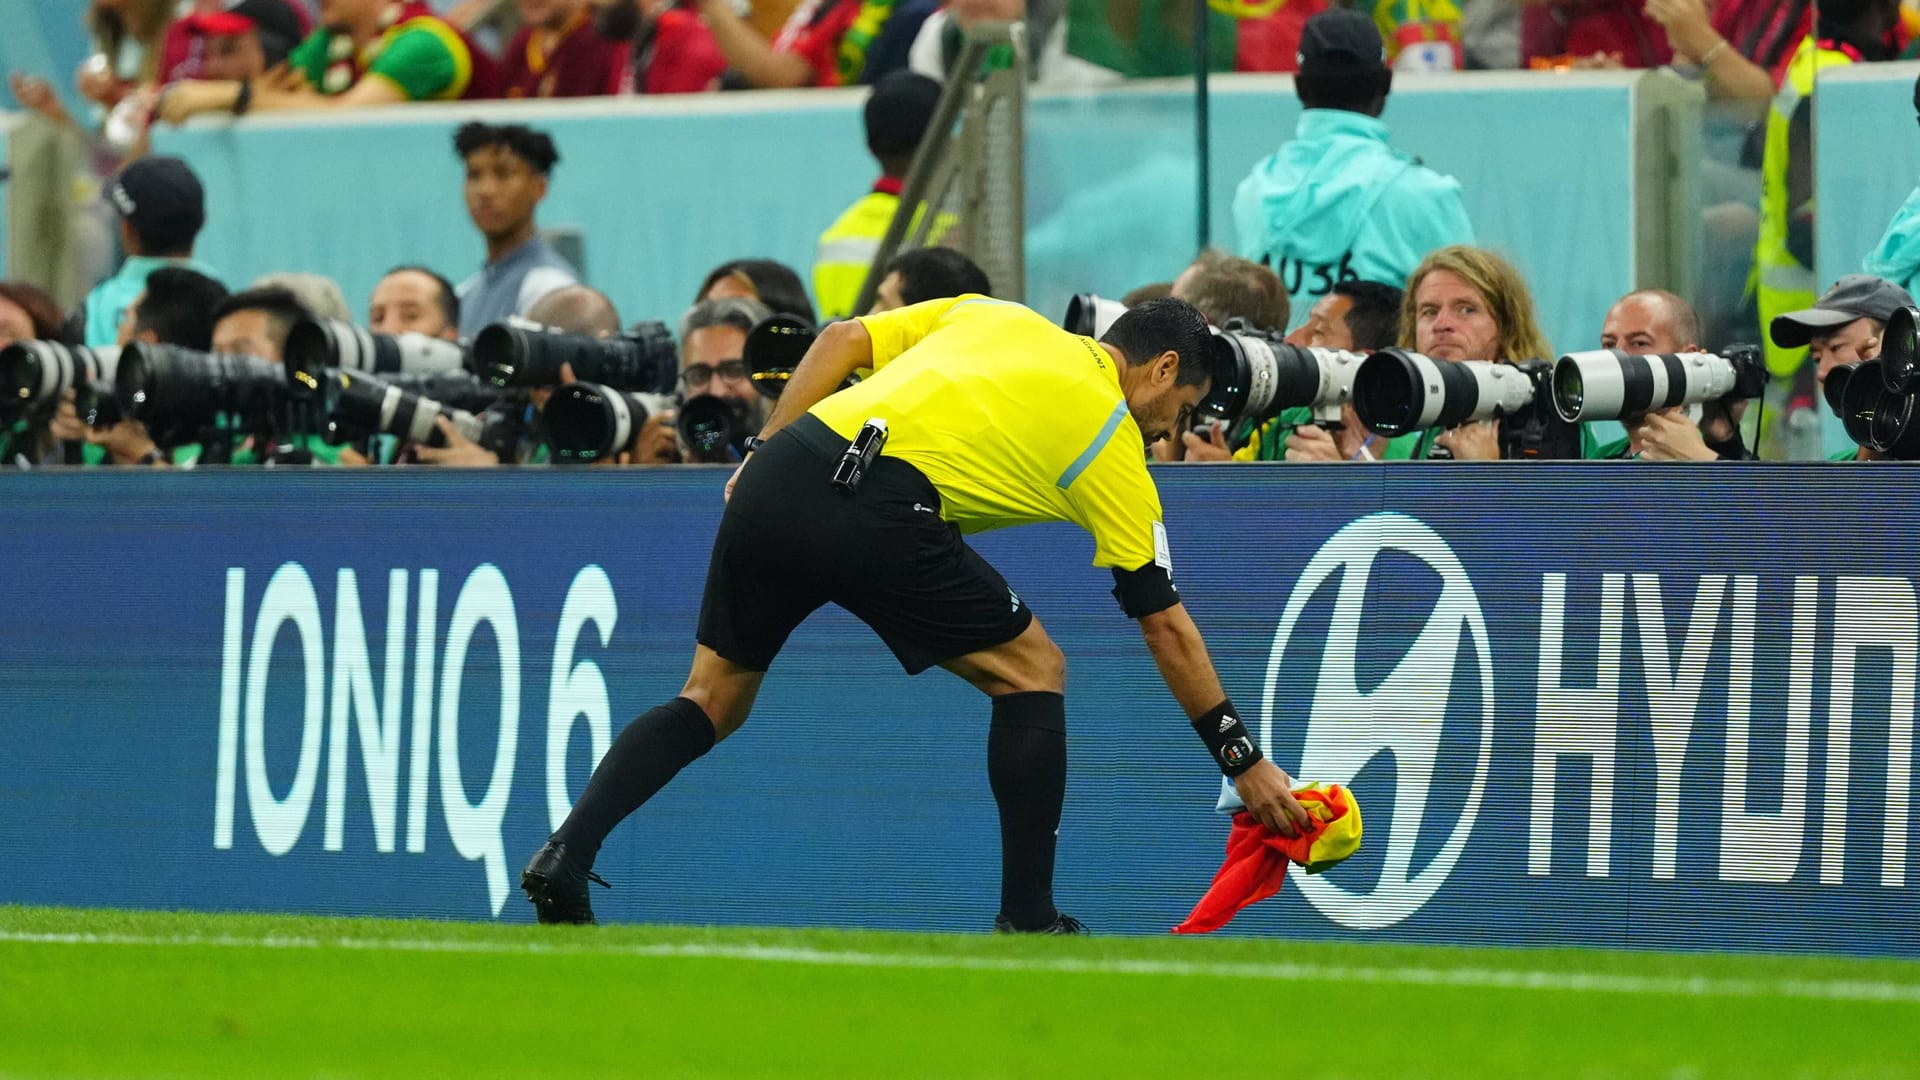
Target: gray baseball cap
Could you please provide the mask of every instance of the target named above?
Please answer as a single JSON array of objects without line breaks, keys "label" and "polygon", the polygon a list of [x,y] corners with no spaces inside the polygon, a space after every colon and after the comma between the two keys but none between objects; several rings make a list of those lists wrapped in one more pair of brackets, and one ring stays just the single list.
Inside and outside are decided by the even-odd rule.
[{"label": "gray baseball cap", "polygon": [[1841,277],[1816,303],[1813,308],[1780,315],[1771,320],[1770,335],[1775,345],[1784,348],[1806,347],[1814,336],[1826,333],[1862,318],[1870,318],[1885,324],[1897,308],[1914,306],[1914,298],[1904,289],[1874,275],[1854,274]]}]

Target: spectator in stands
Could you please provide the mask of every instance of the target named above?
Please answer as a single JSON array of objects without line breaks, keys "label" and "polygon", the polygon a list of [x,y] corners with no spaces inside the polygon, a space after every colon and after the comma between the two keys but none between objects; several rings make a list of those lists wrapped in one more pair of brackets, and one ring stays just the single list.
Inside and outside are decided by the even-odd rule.
[{"label": "spectator in stands", "polygon": [[904,68],[913,36],[938,4],[932,0],[902,0],[887,5],[860,0],[801,0],[783,29],[771,42],[739,15],[731,0],[693,0],[732,69],[729,78],[748,88],[769,88],[871,84],[892,71]]},{"label": "spectator in stands", "polygon": [[[1702,72],[1710,97],[1763,103],[1772,97],[1776,82],[1773,65],[1783,64],[1793,41],[1804,36],[1811,27],[1811,3],[1807,0],[1777,4],[1772,0],[1720,0],[1710,8],[1707,0],[1646,0],[1645,13],[1662,26],[1677,58]],[[1788,40],[1797,25],[1798,36]]]},{"label": "spectator in stands", "polygon": [[[215,309],[227,298],[227,290],[215,279],[182,266],[160,266],[147,275],[142,292],[129,304],[122,318],[115,343],[123,348],[132,343],[176,345],[203,351],[211,348]],[[86,439],[105,450],[108,463],[123,465],[158,465],[168,463],[142,421],[123,419],[110,425],[87,429]]]},{"label": "spectator in stands", "polygon": [[931,121],[942,92],[938,82],[909,71],[896,71],[877,82],[865,105],[864,118],[867,147],[882,171],[871,190],[846,209],[819,237],[813,270],[814,294],[826,319],[834,320],[854,315],[856,302],[898,207],[906,173]]},{"label": "spectator in stands", "polygon": [[83,344],[96,346],[116,344],[124,315],[134,298],[145,288],[149,275],[162,267],[183,266],[213,277],[217,274],[193,258],[195,240],[205,222],[204,192],[197,176],[181,159],[167,156],[150,156],[138,160],[124,168],[108,190],[108,197],[120,216],[120,242],[127,255],[117,273],[96,285],[85,299],[81,314]]},{"label": "spectator in stands", "polygon": [[444,277],[424,266],[403,265],[390,270],[375,286],[369,301],[368,327],[375,332],[386,334],[416,332],[448,340],[457,340],[459,336],[460,302],[454,286]]},{"label": "spectator in stands", "polygon": [[732,407],[739,422],[748,431],[757,431],[764,421],[765,398],[752,386],[742,355],[748,331],[774,312],[760,301],[744,298],[731,298],[697,303],[681,320],[681,387],[683,396],[689,399],[707,393],[721,398]]},{"label": "spectator in stands", "polygon": [[311,313],[288,289],[270,286],[251,288],[228,296],[214,309],[210,348],[217,353],[247,355],[278,362],[282,361],[286,340],[294,324]]},{"label": "spectator in stands", "polygon": [[707,275],[695,297],[695,301],[731,298],[746,298],[758,300],[774,311],[798,316],[811,324],[818,321],[799,275],[790,267],[770,259],[738,259],[721,264]]},{"label": "spectator in stands", "polygon": [[[1629,438],[1599,449],[1598,457],[1634,456],[1644,460],[1697,460],[1742,459],[1750,456],[1741,443],[1737,423],[1746,403],[1711,402],[1702,406],[1702,421],[1697,425],[1685,408],[1673,408],[1621,419]],[[1696,311],[1683,298],[1664,290],[1635,290],[1620,299],[1609,310],[1603,322],[1600,346],[1638,356],[1700,351],[1701,324]]]},{"label": "spectator in stands", "polygon": [[876,298],[869,315],[930,300],[972,294],[992,296],[992,286],[987,274],[962,252],[951,248],[935,247],[908,251],[898,256],[888,265],[887,273],[876,290]]},{"label": "spectator in stands", "polygon": [[597,16],[597,31],[603,38],[619,43],[613,92],[623,94],[691,93],[718,90],[728,62],[706,24],[691,6],[660,0],[609,0]]},{"label": "spectator in stands", "polygon": [[296,45],[308,34],[300,9],[285,0],[240,0],[229,7],[195,10],[175,22],[166,36],[169,56],[177,49],[185,54],[181,77],[210,80],[253,80],[286,61]]},{"label": "spectator in stands", "polygon": [[[1410,276],[1400,324],[1399,345],[1436,359],[1451,361],[1513,361],[1554,357],[1539,327],[1530,291],[1518,271],[1507,260],[1489,250],[1453,245],[1430,254]],[[1499,421],[1482,421],[1423,437],[1413,457],[1424,459],[1426,442],[1448,451],[1455,460],[1500,458]]]},{"label": "spectator in stands", "polygon": [[398,4],[387,0],[322,0],[320,27],[299,44],[288,58],[289,71],[251,80],[184,80],[164,91],[155,110],[164,119],[175,124],[200,113],[288,110],[376,105],[412,101],[487,98],[498,95],[498,71],[492,58],[418,0]]},{"label": "spectator in stands", "polygon": [[19,340],[60,340],[62,335],[62,316],[58,306],[51,296],[37,287],[26,283],[0,281],[0,349]]},{"label": "spectator in stands", "polygon": [[465,196],[468,213],[485,240],[488,260],[483,268],[458,286],[461,336],[471,338],[486,325],[520,314],[549,291],[579,282],[577,272],[540,237],[534,215],[548,191],[549,175],[560,157],[549,136],[522,125],[491,125],[476,121],[463,125],[454,136],[454,147],[465,163]]},{"label": "spectator in stands", "polygon": [[299,272],[276,272],[260,276],[248,286],[249,290],[271,288],[282,289],[292,294],[295,300],[312,316],[349,322],[353,320],[343,290],[331,279],[319,274]]},{"label": "spectator in stands", "polygon": [[[1813,89],[1817,72],[1860,62],[1892,59],[1886,37],[1898,22],[1899,0],[1820,0],[1816,31],[1796,48],[1767,118],[1759,236],[1755,256],[1761,324],[1770,326],[1781,315],[1814,306],[1814,204],[1811,132]],[[1791,376],[1805,363],[1805,354],[1768,340],[1767,362],[1776,379]]]},{"label": "spectator in stands", "polygon": [[[1421,442],[1418,436],[1381,440],[1365,427],[1350,404],[1342,409],[1342,428],[1331,432],[1314,424],[1308,409],[1290,410],[1255,428],[1242,439],[1226,439],[1218,429],[1205,433],[1190,433],[1187,439],[1187,461],[1227,460],[1229,446],[1237,446],[1230,455],[1234,461],[1348,461],[1393,460],[1409,457]],[[1370,352],[1396,344],[1403,297],[1401,289],[1378,282],[1338,282],[1333,293],[1316,304],[1307,322],[1289,338],[1287,343],[1311,348]]]},{"label": "spectator in stands", "polygon": [[1357,12],[1334,8],[1313,17],[1303,33],[1296,90],[1304,107],[1294,139],[1254,168],[1235,193],[1234,215],[1241,254],[1275,269],[1289,291],[1292,310],[1300,319],[1341,280],[1403,281],[1426,254],[1444,246],[1471,242],[1472,232],[1456,182],[1391,149],[1380,117],[1393,79],[1384,62],[1382,41],[1372,21]]},{"label": "spectator in stands", "polygon": [[[1022,21],[1026,24],[1032,80],[1036,86],[1056,88],[1110,85],[1124,81],[1120,73],[1071,55],[1066,48],[1068,23],[1063,4],[1057,0],[1029,3],[1024,0],[954,0],[927,17],[913,38],[908,57],[910,70],[943,82],[960,56],[966,29],[977,23]],[[987,65],[1005,67],[1011,62],[1000,47],[988,53]]]},{"label": "spectator in stands", "polygon": [[593,10],[586,0],[517,0],[522,27],[506,46],[501,59],[503,95],[508,98],[543,98],[592,96],[610,93],[617,84],[621,46],[600,35],[593,24]]},{"label": "spectator in stands", "polygon": [[1205,251],[1177,277],[1172,286],[1170,296],[1193,304],[1213,325],[1221,326],[1233,319],[1241,319],[1254,329],[1283,330],[1289,323],[1289,300],[1283,284],[1272,270],[1258,263],[1209,248]]},{"label": "spectator in stands", "polygon": [[1585,61],[1594,66],[1637,68],[1661,67],[1672,59],[1673,51],[1660,24],[1643,11],[1644,0],[1520,0],[1525,6],[1522,25],[1522,53],[1529,67],[1552,61]]},{"label": "spectator in stands", "polygon": [[[121,153],[131,146],[144,122],[146,106],[139,91],[172,77],[163,66],[163,45],[174,10],[174,0],[92,0],[85,19],[96,51],[84,61],[75,76],[75,86],[82,98],[98,108],[101,122],[84,126],[103,135],[108,146]],[[16,72],[10,76],[11,87],[21,105],[61,128],[80,128],[47,78]]]}]

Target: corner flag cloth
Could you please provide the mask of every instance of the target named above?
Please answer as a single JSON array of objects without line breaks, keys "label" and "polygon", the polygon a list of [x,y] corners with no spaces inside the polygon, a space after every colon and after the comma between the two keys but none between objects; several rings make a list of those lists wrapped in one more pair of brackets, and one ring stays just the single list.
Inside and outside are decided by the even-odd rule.
[{"label": "corner flag cloth", "polygon": [[1316,783],[1293,789],[1293,794],[1310,816],[1310,828],[1301,836],[1290,838],[1273,833],[1244,810],[1234,813],[1224,861],[1209,889],[1184,922],[1173,928],[1175,934],[1207,933],[1226,925],[1241,909],[1279,892],[1290,861],[1303,865],[1309,874],[1320,872],[1346,859],[1358,849],[1362,838],[1362,820],[1357,800],[1341,785]]}]

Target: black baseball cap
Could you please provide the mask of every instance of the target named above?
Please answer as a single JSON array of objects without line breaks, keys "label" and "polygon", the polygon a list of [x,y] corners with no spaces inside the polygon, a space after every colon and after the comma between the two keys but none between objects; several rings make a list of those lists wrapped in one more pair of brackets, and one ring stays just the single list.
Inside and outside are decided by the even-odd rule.
[{"label": "black baseball cap", "polygon": [[917,148],[934,116],[942,91],[940,83],[924,75],[909,71],[896,71],[878,80],[865,106],[864,118],[869,148],[876,154],[909,154]]},{"label": "black baseball cap", "polygon": [[1331,8],[1312,16],[1303,27],[1297,58],[1298,74],[1310,78],[1326,75],[1346,76],[1384,72],[1387,68],[1385,47],[1377,27],[1369,15],[1348,8]]},{"label": "black baseball cap", "polygon": [[184,161],[176,157],[160,155],[143,157],[125,167],[115,179],[109,190],[109,197],[116,209],[145,243],[162,251],[189,245],[205,222],[204,191],[196,175]]},{"label": "black baseball cap", "polygon": [[1870,318],[1885,325],[1897,308],[1914,306],[1914,298],[1904,289],[1874,275],[1853,274],[1841,277],[1811,308],[1777,316],[1771,322],[1770,335],[1775,345],[1784,348],[1799,348],[1808,345],[1814,336],[1826,333],[1862,318]]}]

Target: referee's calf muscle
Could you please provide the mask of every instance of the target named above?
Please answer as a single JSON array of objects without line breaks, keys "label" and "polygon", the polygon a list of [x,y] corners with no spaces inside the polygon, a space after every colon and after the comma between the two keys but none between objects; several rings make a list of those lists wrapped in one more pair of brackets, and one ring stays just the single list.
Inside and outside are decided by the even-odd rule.
[{"label": "referee's calf muscle", "polygon": [[1005,643],[946,662],[943,667],[964,679],[990,697],[1033,692],[1064,693],[1066,664],[1064,655],[1046,634],[1036,618],[1019,637]]}]

